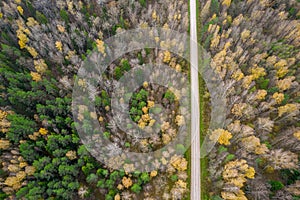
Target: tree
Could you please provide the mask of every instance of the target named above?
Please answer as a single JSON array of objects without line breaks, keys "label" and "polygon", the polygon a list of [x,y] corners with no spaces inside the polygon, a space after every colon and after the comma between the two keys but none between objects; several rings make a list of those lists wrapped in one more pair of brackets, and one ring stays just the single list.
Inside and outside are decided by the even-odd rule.
[{"label": "tree", "polygon": [[264,180],[260,179],[254,179],[253,181],[252,179],[248,185],[250,186],[249,189],[250,190],[249,193],[253,198],[253,199],[257,200],[262,199],[268,199],[270,194],[269,186]]},{"label": "tree", "polygon": [[120,178],[120,175],[118,171],[113,171],[110,175],[110,179],[115,181]]},{"label": "tree", "polygon": [[37,21],[41,24],[47,24],[48,23],[48,19],[46,18],[44,14],[43,14],[38,11],[36,11],[36,17]]},{"label": "tree", "polygon": [[123,75],[123,73],[120,67],[116,67],[114,71],[114,75],[117,80],[119,80]]},{"label": "tree", "polygon": [[104,132],[103,133],[104,138],[109,139],[110,137],[110,132],[106,132],[108,131]]},{"label": "tree", "polygon": [[83,199],[89,196],[90,194],[90,192],[86,186],[83,186],[78,189],[78,193],[79,197]]},{"label": "tree", "polygon": [[279,181],[273,180],[270,180],[269,183],[271,186],[271,191],[276,191],[281,189],[285,186]]},{"label": "tree", "polygon": [[144,184],[150,181],[150,178],[148,173],[147,172],[143,172],[140,177],[140,179],[142,180],[142,184],[143,182]]},{"label": "tree", "polygon": [[76,182],[72,182],[68,183],[68,189],[73,190],[77,190],[79,188],[79,184],[78,181],[74,181]]},{"label": "tree", "polygon": [[96,183],[98,179],[98,176],[95,174],[93,173],[89,175],[88,176],[86,180],[88,183]]},{"label": "tree", "polygon": [[270,133],[272,130],[274,126],[274,121],[273,121],[269,118],[258,118],[256,122],[257,131],[263,133],[263,134],[268,133]]},{"label": "tree", "polygon": [[21,144],[20,145],[20,152],[24,159],[28,161],[30,163],[31,163],[39,157],[39,152],[35,151],[35,145],[34,143],[30,141],[27,141]]},{"label": "tree", "polygon": [[82,170],[86,176],[87,175],[88,175],[93,168],[94,170],[95,166],[91,163],[86,163],[86,165],[84,166],[82,166]]},{"label": "tree", "polygon": [[16,196],[19,200],[20,199],[25,196],[28,192],[28,187],[25,187],[21,188],[16,194]]},{"label": "tree", "polygon": [[122,184],[126,187],[124,188],[128,188],[131,187],[133,183],[130,177],[125,177],[125,175],[122,179]]},{"label": "tree", "polygon": [[142,190],[141,186],[136,183],[132,185],[134,186],[131,187],[131,191],[135,192],[136,193],[140,193],[141,189]]},{"label": "tree", "polygon": [[127,59],[122,59],[121,63],[122,67],[122,70],[124,71],[128,71],[132,68],[131,67]]},{"label": "tree", "polygon": [[140,2],[141,6],[146,7],[147,3],[146,4],[146,0],[139,0],[139,4]]},{"label": "tree", "polygon": [[35,177],[39,178],[41,180],[45,180],[49,181],[53,179],[54,179],[55,175],[56,173],[57,175],[57,168],[52,163],[48,163],[50,164],[45,165],[45,167],[37,173],[36,172]]},{"label": "tree", "polygon": [[174,182],[176,182],[178,180],[178,176],[175,174],[171,176],[171,180]]},{"label": "tree", "polygon": [[219,6],[220,8],[219,1],[217,0],[212,0],[211,2],[210,11],[211,13],[215,13],[218,14],[219,12],[219,8],[220,10]]},{"label": "tree", "polygon": [[147,104],[145,101],[141,101],[138,105],[138,109],[141,110],[143,109],[141,108],[144,108]]},{"label": "tree", "polygon": [[28,135],[33,133],[35,131],[36,127],[37,126],[35,122],[29,119],[28,118],[18,114],[11,114],[13,115],[8,115],[7,118],[10,121],[11,125],[7,135],[10,141],[11,141],[14,143],[16,143],[23,139],[25,139]]},{"label": "tree", "polygon": [[229,187],[233,187],[236,189],[232,190],[223,190],[221,193],[222,198],[226,200],[233,199],[246,199],[244,193],[241,189],[244,185],[247,179],[246,178],[250,179],[254,179],[255,171],[253,167],[249,167],[246,161],[247,160],[240,160],[236,159],[238,160],[231,161],[227,163],[226,164],[222,173],[222,176],[224,180],[226,185],[225,189]]},{"label": "tree", "polygon": [[275,149],[271,151],[270,152],[270,153],[265,155],[264,157],[268,160],[269,164],[272,168],[276,170],[281,169],[296,169],[297,167],[298,159],[298,155],[294,153],[289,151],[285,151],[282,149]]},{"label": "tree", "polygon": [[105,184],[106,188],[111,189],[113,189],[115,184],[114,180],[109,179],[105,181]]},{"label": "tree", "polygon": [[105,188],[106,187],[105,183],[105,179],[100,179],[97,183],[97,187],[101,188]]},{"label": "tree", "polygon": [[266,144],[262,144],[260,143],[260,139],[254,136],[254,135],[250,135],[252,136],[246,137],[241,139],[241,144],[240,142],[241,147],[243,147],[246,151],[258,154],[264,154],[269,151],[268,150]]},{"label": "tree", "polygon": [[292,116],[295,116],[298,112],[299,114],[299,105],[297,104],[287,104],[283,106],[280,106],[278,109],[278,116],[281,117],[283,115],[287,113]]},{"label": "tree", "polygon": [[77,176],[79,172],[78,169],[76,165],[60,165],[58,169],[59,175],[61,176],[70,175],[75,177]]},{"label": "tree", "polygon": [[175,97],[174,93],[169,90],[168,89],[164,95],[164,98],[168,99],[170,103],[173,103],[175,99]]},{"label": "tree", "polygon": [[64,10],[60,10],[60,16],[65,22],[66,23],[68,24],[69,20],[69,17],[67,11]]},{"label": "tree", "polygon": [[230,141],[228,141],[232,138],[232,134],[228,131],[223,129],[218,129],[214,130],[211,134],[210,139],[214,141],[218,141],[219,144],[229,145],[230,143]]},{"label": "tree", "polygon": [[109,173],[108,170],[100,168],[100,169],[97,170],[97,175],[104,177],[107,177]]},{"label": "tree", "polygon": [[86,148],[85,145],[80,145],[78,148],[77,152],[80,157],[90,156],[89,155],[89,153]]}]

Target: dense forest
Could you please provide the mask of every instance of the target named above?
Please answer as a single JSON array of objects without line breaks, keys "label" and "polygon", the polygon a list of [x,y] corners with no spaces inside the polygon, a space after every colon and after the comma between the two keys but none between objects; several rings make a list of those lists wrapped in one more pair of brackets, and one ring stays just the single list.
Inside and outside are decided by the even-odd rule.
[{"label": "dense forest", "polygon": [[[94,0],[2,0],[0,4],[0,148],[0,199],[92,199],[119,200],[123,199],[168,200],[189,199],[191,166],[189,146],[184,140],[172,147],[165,147],[177,138],[182,128],[189,126],[189,110],[179,108],[189,92],[186,88],[177,89],[169,88],[137,78],[143,76],[139,70],[153,64],[163,64],[188,79],[170,75],[170,86],[178,84],[178,79],[188,87],[190,64],[184,57],[166,49],[179,41],[173,40],[161,41],[161,37],[152,37],[160,48],[145,48],[124,54],[112,62],[102,74],[103,79],[93,88],[88,81],[78,75],[79,69],[96,53],[106,58],[111,53],[105,41],[128,30],[156,27],[174,30],[184,34],[189,34],[189,1],[133,0],[103,1]],[[300,0],[198,0],[198,41],[209,56],[210,66],[222,81],[226,103],[226,119],[223,126],[210,131],[209,123],[216,119],[210,117],[212,92],[206,88],[203,97],[204,111],[201,135],[217,143],[204,159],[201,167],[203,200],[295,200],[300,199],[300,171],[299,167],[300,131]],[[141,86],[133,92],[125,93],[123,98],[118,99],[121,104],[128,103],[130,120],[120,126],[114,114],[117,105],[112,105],[112,97],[118,81],[133,72]],[[101,162],[83,141],[78,128],[79,123],[84,131],[94,133],[91,141],[109,143],[105,162]],[[93,93],[92,101],[96,108],[92,113],[86,105],[76,105],[76,119],[74,115],[73,90],[74,86]],[[151,156],[140,159],[138,166],[125,156],[123,152],[149,153],[161,149],[160,159]],[[135,137],[131,130],[135,127],[147,133],[157,132],[144,139]],[[100,128],[94,130],[89,120],[96,121]],[[150,162],[156,169],[142,170]],[[163,71],[162,75],[167,77],[169,72]]]},{"label": "dense forest", "polygon": [[[225,0],[221,1],[213,0],[204,1],[200,0],[200,40],[202,45],[211,55],[211,65],[223,80],[225,91],[227,109],[224,127],[214,130],[209,130],[206,135],[218,143],[210,153],[208,159],[206,183],[209,181],[207,199],[242,200],[246,199],[263,200],[271,199],[282,200],[294,200],[300,198],[299,154],[300,146],[299,140],[300,128],[299,118],[300,102],[300,45],[300,2],[293,0],[289,1],[275,0],[249,0],[245,1],[233,0]],[[208,91],[206,97],[209,105],[210,99]]]},{"label": "dense forest", "polygon": [[[179,144],[174,148],[165,149],[161,160],[155,160],[160,169],[147,172],[137,170],[133,164],[114,155],[114,150],[122,149],[126,151],[147,152],[160,148],[171,141],[176,136],[178,127],[185,123],[184,117],[178,111],[178,100],[173,92],[161,86],[146,82],[127,99],[130,103],[130,116],[133,122],[146,131],[154,127],[159,130],[156,136],[146,139],[133,138],[120,129],[112,118],[111,97],[115,84],[126,72],[152,62],[168,64],[176,71],[188,74],[188,63],[171,52],[151,49],[143,49],[124,55],[110,64],[104,74],[105,80],[96,87],[94,103],[97,111],[88,113],[89,117],[98,121],[103,131],[101,137],[116,144],[109,155],[111,159],[106,163],[99,162],[88,150],[79,137],[72,112],[72,89],[74,85],[87,86],[87,81],[82,79],[77,80],[77,71],[91,54],[96,51],[104,55],[106,51],[105,40],[128,29],[155,27],[162,27],[184,32],[188,29],[188,4],[184,2],[162,1],[111,1],[107,2],[91,1],[51,1],[7,0],[0,3],[1,48],[0,83],[1,96],[0,103],[1,138],[0,142],[1,166],[0,180],[1,184],[0,199],[116,199],[183,199],[188,197],[188,162],[184,156],[184,144]],[[158,117],[166,113],[169,117],[157,123],[150,113],[155,113]],[[84,121],[86,114],[79,111],[78,121]],[[85,111],[85,106],[81,105],[78,110]],[[84,122],[84,128],[88,129],[90,125]],[[129,129],[133,124],[124,125]],[[157,104],[163,105],[163,113],[161,108]],[[116,166],[121,168],[115,171]]]}]

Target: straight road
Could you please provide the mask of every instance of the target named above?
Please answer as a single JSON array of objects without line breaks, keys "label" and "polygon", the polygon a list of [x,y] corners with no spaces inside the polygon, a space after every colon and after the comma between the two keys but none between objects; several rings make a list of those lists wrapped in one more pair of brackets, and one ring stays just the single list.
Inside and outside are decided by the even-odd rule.
[{"label": "straight road", "polygon": [[191,172],[191,192],[190,196],[191,200],[201,200],[201,174],[200,153],[200,123],[199,96],[199,92],[198,69],[198,60],[197,25],[197,16],[196,11],[197,7],[196,4],[196,0],[190,0],[190,47],[191,75],[191,123]]}]

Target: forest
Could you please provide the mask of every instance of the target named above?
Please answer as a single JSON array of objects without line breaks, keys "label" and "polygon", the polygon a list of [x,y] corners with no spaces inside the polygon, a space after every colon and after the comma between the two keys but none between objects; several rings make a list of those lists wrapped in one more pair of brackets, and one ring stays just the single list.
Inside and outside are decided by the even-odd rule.
[{"label": "forest", "polygon": [[[255,0],[240,1],[236,0],[225,0],[221,1],[213,0],[204,1],[200,0],[200,41],[203,46],[211,55],[211,66],[220,75],[224,84],[227,108],[225,126],[214,130],[206,130],[205,134],[218,144],[208,155],[204,182],[210,184],[206,185],[207,192],[203,199],[245,200],[247,199],[262,200],[272,199],[277,200],[295,200],[300,198],[299,187],[299,137],[300,125],[299,121],[300,95],[299,83],[300,79],[300,53],[299,49],[300,41],[300,1],[263,0],[259,1]],[[205,96],[208,106],[210,103],[210,96],[208,90]],[[207,108],[208,112],[212,108]]]},{"label": "forest", "polygon": [[[159,48],[145,48],[126,53],[113,61],[101,75],[103,80],[92,87],[90,81],[80,76],[80,68],[96,55],[108,58],[112,52],[106,40],[132,29],[146,30],[153,27],[189,35],[191,25],[189,21],[189,1],[177,0],[119,0],[115,1],[85,0],[1,0],[0,5],[0,137],[0,200],[21,199],[35,200],[39,199],[60,200],[86,199],[121,200],[133,199],[156,200],[189,200],[191,187],[190,180],[191,160],[189,144],[184,139],[176,141],[181,132],[189,128],[190,114],[189,109],[181,109],[181,104],[185,104],[189,91],[190,63],[181,55],[165,49],[177,47],[183,42],[185,53],[189,53],[184,41],[164,40],[153,33],[153,40]],[[202,120],[200,124],[201,138],[205,137],[217,143],[201,162],[202,200],[300,200],[300,170],[299,166],[300,134],[300,0],[197,0],[197,17],[198,43],[210,55],[209,65],[222,81],[226,106],[224,126],[210,130],[212,104],[211,92],[205,84],[201,85],[202,94],[200,103]],[[120,104],[128,103],[128,120],[121,125],[113,112],[119,107],[112,105],[114,90],[132,71],[136,80],[141,85],[135,91],[126,93],[118,100]],[[158,75],[170,77],[169,88],[137,78],[148,76],[140,71],[150,65],[165,65],[180,76],[170,75],[167,69]],[[85,141],[108,144],[104,162],[99,162],[99,152],[92,151]],[[80,99],[85,103],[74,105],[74,87],[93,93],[92,97]],[[159,150],[159,155],[142,157],[137,164],[124,155],[129,152],[145,155]],[[141,130],[152,137],[143,138],[135,137],[133,128]],[[86,132],[94,134],[84,141],[79,132],[78,125]],[[187,86],[179,89],[172,87],[183,83]],[[91,112],[89,98],[95,108]],[[97,123],[98,129],[94,128],[93,123]],[[175,141],[175,146],[167,146]],[[152,166],[147,168],[150,161]]]},{"label": "forest", "polygon": [[[163,147],[176,136],[178,127],[185,123],[184,117],[178,112],[178,100],[172,91],[146,81],[132,95],[130,99],[126,99],[130,104],[130,119],[141,129],[147,130],[155,127],[159,130],[157,134],[147,139],[135,138],[121,130],[112,118],[111,97],[115,83],[130,70],[152,62],[169,64],[176,71],[188,74],[188,63],[170,52],[145,48],[122,56],[109,65],[103,76],[105,80],[98,84],[94,97],[95,112],[85,113],[85,105],[79,105],[79,116],[74,120],[72,112],[72,91],[75,84],[85,88],[89,82],[77,78],[77,72],[87,58],[95,51],[102,55],[106,55],[106,39],[129,29],[142,28],[157,26],[184,32],[188,29],[188,4],[183,2],[159,1],[155,2],[139,1],[113,1],[107,2],[89,1],[51,1],[7,0],[0,3],[1,48],[0,89],[1,96],[0,103],[1,138],[0,143],[1,166],[0,181],[0,199],[27,199],[31,200],[44,199],[153,199],[158,198],[171,199],[183,199],[188,197],[188,161],[184,154],[185,146],[179,143],[175,148],[164,149],[162,160],[156,160],[155,165],[161,166],[162,170],[140,171],[129,161],[121,161],[121,156],[114,156],[115,150],[147,152]],[[109,161],[105,163],[99,162],[88,150],[79,137],[76,127],[76,121],[82,122],[85,129],[89,129],[86,113],[92,119],[96,119],[103,130],[101,137],[113,144]],[[159,104],[163,105],[163,110],[169,117],[157,123],[150,113],[154,113],[158,117],[163,116],[162,108],[155,106]],[[120,169],[115,171],[116,165],[120,165]],[[125,125],[129,130],[132,124]]]}]

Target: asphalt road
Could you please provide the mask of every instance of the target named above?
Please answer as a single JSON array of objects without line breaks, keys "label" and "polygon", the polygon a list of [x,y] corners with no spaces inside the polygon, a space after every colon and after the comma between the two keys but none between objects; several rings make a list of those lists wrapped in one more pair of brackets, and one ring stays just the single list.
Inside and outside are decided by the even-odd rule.
[{"label": "asphalt road", "polygon": [[199,92],[198,69],[198,54],[197,35],[197,31],[196,0],[190,0],[190,49],[191,55],[190,53],[191,69],[191,95],[192,93],[191,102],[191,192],[190,196],[191,200],[201,200],[201,176],[200,153],[200,123],[199,100]]}]

